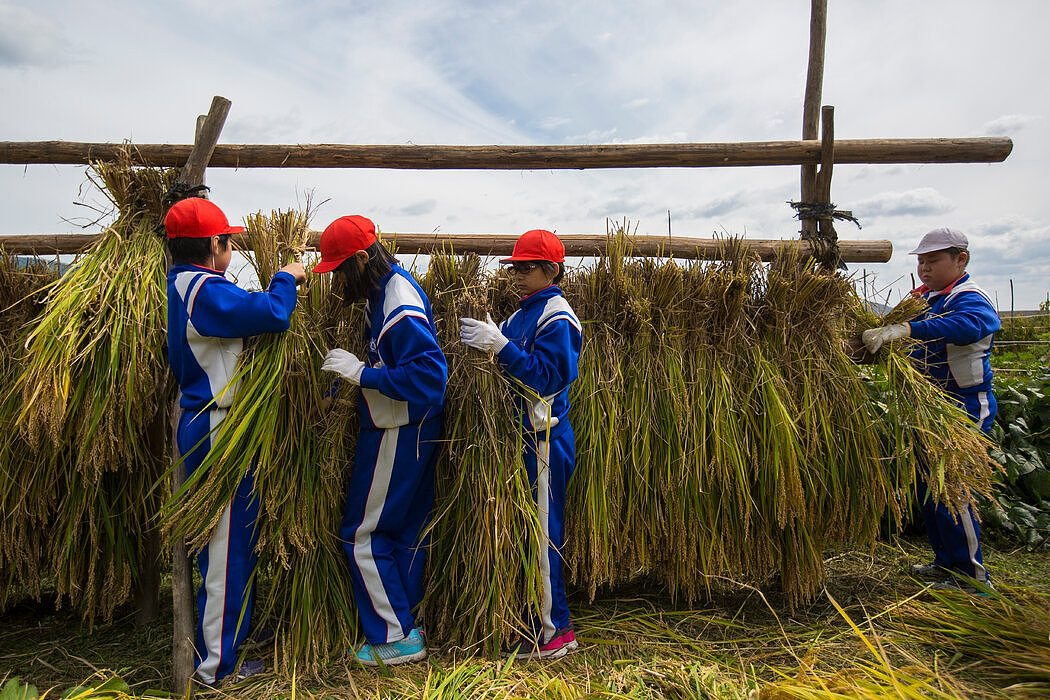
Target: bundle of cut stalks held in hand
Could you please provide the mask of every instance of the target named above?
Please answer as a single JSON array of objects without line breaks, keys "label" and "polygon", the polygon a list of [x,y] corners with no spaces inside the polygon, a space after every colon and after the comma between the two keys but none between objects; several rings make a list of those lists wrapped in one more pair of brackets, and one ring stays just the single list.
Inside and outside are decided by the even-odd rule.
[{"label": "bundle of cut stalks held in hand", "polygon": [[506,285],[486,286],[478,256],[433,255],[422,286],[430,299],[450,372],[445,409],[445,438],[447,447],[437,466],[434,517],[429,529],[431,537],[426,595],[420,610],[430,638],[440,644],[479,648],[492,657],[516,635],[526,633],[528,620],[538,614],[540,590],[538,557],[547,550],[522,457],[522,434],[511,381],[504,378],[492,357],[459,343],[459,317],[484,318],[489,309],[509,307],[501,294]]},{"label": "bundle of cut stalks held in hand", "polygon": [[[885,389],[888,409],[883,417],[889,449],[888,462],[899,481],[897,488],[907,499],[915,496],[912,487],[917,464],[927,484],[929,498],[948,507],[957,518],[980,497],[992,497],[994,473],[1002,467],[989,455],[992,443],[967,414],[964,409],[930,379],[908,354],[918,341],[906,338],[889,345],[876,355],[877,383]],[[865,304],[858,302],[854,308],[853,328],[870,328],[914,320],[928,312],[928,304],[918,295],[908,295],[881,319]]]}]

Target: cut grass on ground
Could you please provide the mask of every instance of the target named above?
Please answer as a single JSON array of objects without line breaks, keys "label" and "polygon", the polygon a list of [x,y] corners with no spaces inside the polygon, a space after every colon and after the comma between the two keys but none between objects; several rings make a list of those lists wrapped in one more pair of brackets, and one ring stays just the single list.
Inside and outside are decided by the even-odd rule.
[{"label": "cut grass on ground", "polygon": [[[457,653],[454,649],[435,650],[428,662],[394,669],[369,670],[344,662],[327,667],[320,678],[292,680],[266,676],[224,689],[235,698],[288,695],[355,697],[746,697],[755,692],[768,697],[901,696],[950,697],[1036,696],[1050,690],[1050,642],[1041,626],[1050,625],[1050,553],[988,550],[985,557],[1004,598],[992,600],[932,593],[904,573],[907,564],[924,561],[929,552],[921,541],[904,539],[879,546],[873,554],[846,552],[828,556],[828,592],[815,603],[788,615],[782,601],[744,587],[699,609],[673,609],[660,597],[638,590],[572,606],[581,650],[566,659],[541,663],[490,661]],[[169,608],[154,626],[136,631],[131,613],[89,634],[70,612],[51,610],[48,602],[19,604],[5,613],[0,638],[0,680],[17,676],[39,688],[63,689],[82,684],[101,668],[122,676],[134,695],[169,686],[171,625]],[[966,616],[970,637],[957,637],[946,613]],[[973,644],[972,629],[989,632],[985,641]],[[1009,620],[1008,613],[1026,615],[1025,626]],[[1026,656],[1020,660],[1017,644],[1025,644]],[[996,635],[1000,611],[1004,622]]]}]

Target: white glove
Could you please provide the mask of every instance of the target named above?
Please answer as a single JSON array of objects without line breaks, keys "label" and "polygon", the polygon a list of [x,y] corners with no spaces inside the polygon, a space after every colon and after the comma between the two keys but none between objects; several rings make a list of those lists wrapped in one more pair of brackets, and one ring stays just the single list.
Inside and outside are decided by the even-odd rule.
[{"label": "white glove", "polygon": [[362,372],[366,365],[355,354],[339,348],[327,352],[321,367],[322,370],[336,373],[353,384],[360,386]]},{"label": "white glove", "polygon": [[862,334],[862,341],[869,352],[873,354],[878,352],[883,345],[889,342],[902,338],[909,337],[911,331],[909,323],[902,323],[865,330]]},{"label": "white glove", "polygon": [[503,349],[509,341],[502,333],[499,328],[492,320],[491,316],[487,313],[485,321],[469,318],[461,318],[460,336],[463,343],[468,346],[479,350],[497,353]]}]

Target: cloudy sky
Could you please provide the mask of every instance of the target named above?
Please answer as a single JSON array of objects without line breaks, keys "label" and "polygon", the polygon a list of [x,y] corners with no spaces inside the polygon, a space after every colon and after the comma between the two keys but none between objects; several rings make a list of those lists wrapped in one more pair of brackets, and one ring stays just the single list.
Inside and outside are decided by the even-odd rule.
[{"label": "cloudy sky", "polygon": [[[195,116],[207,110],[214,94],[233,102],[222,143],[547,144],[758,141],[800,138],[809,20],[808,0],[499,2],[494,0],[363,1],[309,0],[183,0],[177,3],[116,0],[94,3],[53,0],[0,2],[0,139],[191,143]],[[1050,88],[1042,72],[1050,63],[1050,4],[1042,0],[830,0],[823,103],[835,105],[838,138],[1010,136],[1015,149],[1005,163],[908,166],[836,166],[832,196],[838,207],[853,210],[865,228],[839,224],[841,238],[892,239],[896,250],[890,264],[865,266],[892,295],[909,286],[912,260],[905,254],[925,230],[944,225],[960,228],[972,238],[974,276],[1009,309],[1009,281],[1014,281],[1017,308],[1035,308],[1050,290],[1050,198],[1044,194],[1050,149]],[[674,234],[706,236],[719,231],[759,238],[794,238],[798,228],[785,201],[798,198],[798,167],[577,171],[211,170],[212,197],[235,219],[253,210],[294,207],[309,190],[326,203],[315,216],[315,229],[346,213],[365,213],[387,231],[516,232],[539,226],[565,232],[604,232],[607,219],[632,221],[641,232],[666,233],[669,210]],[[82,166],[0,166],[0,233],[73,231],[85,218]]]}]

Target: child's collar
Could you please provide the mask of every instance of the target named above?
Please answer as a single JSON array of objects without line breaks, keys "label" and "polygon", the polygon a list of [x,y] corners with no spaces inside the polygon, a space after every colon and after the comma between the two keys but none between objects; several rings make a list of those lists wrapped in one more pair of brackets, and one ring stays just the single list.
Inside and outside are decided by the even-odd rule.
[{"label": "child's collar", "polygon": [[930,297],[950,294],[956,286],[968,278],[968,272],[964,272],[961,276],[941,290],[933,291],[925,284],[911,291],[912,295],[923,297],[930,296]]},{"label": "child's collar", "polygon": [[520,298],[519,303],[520,306],[525,306],[537,300],[549,297],[556,293],[561,293],[561,291],[556,284],[551,284],[524,297]]}]

